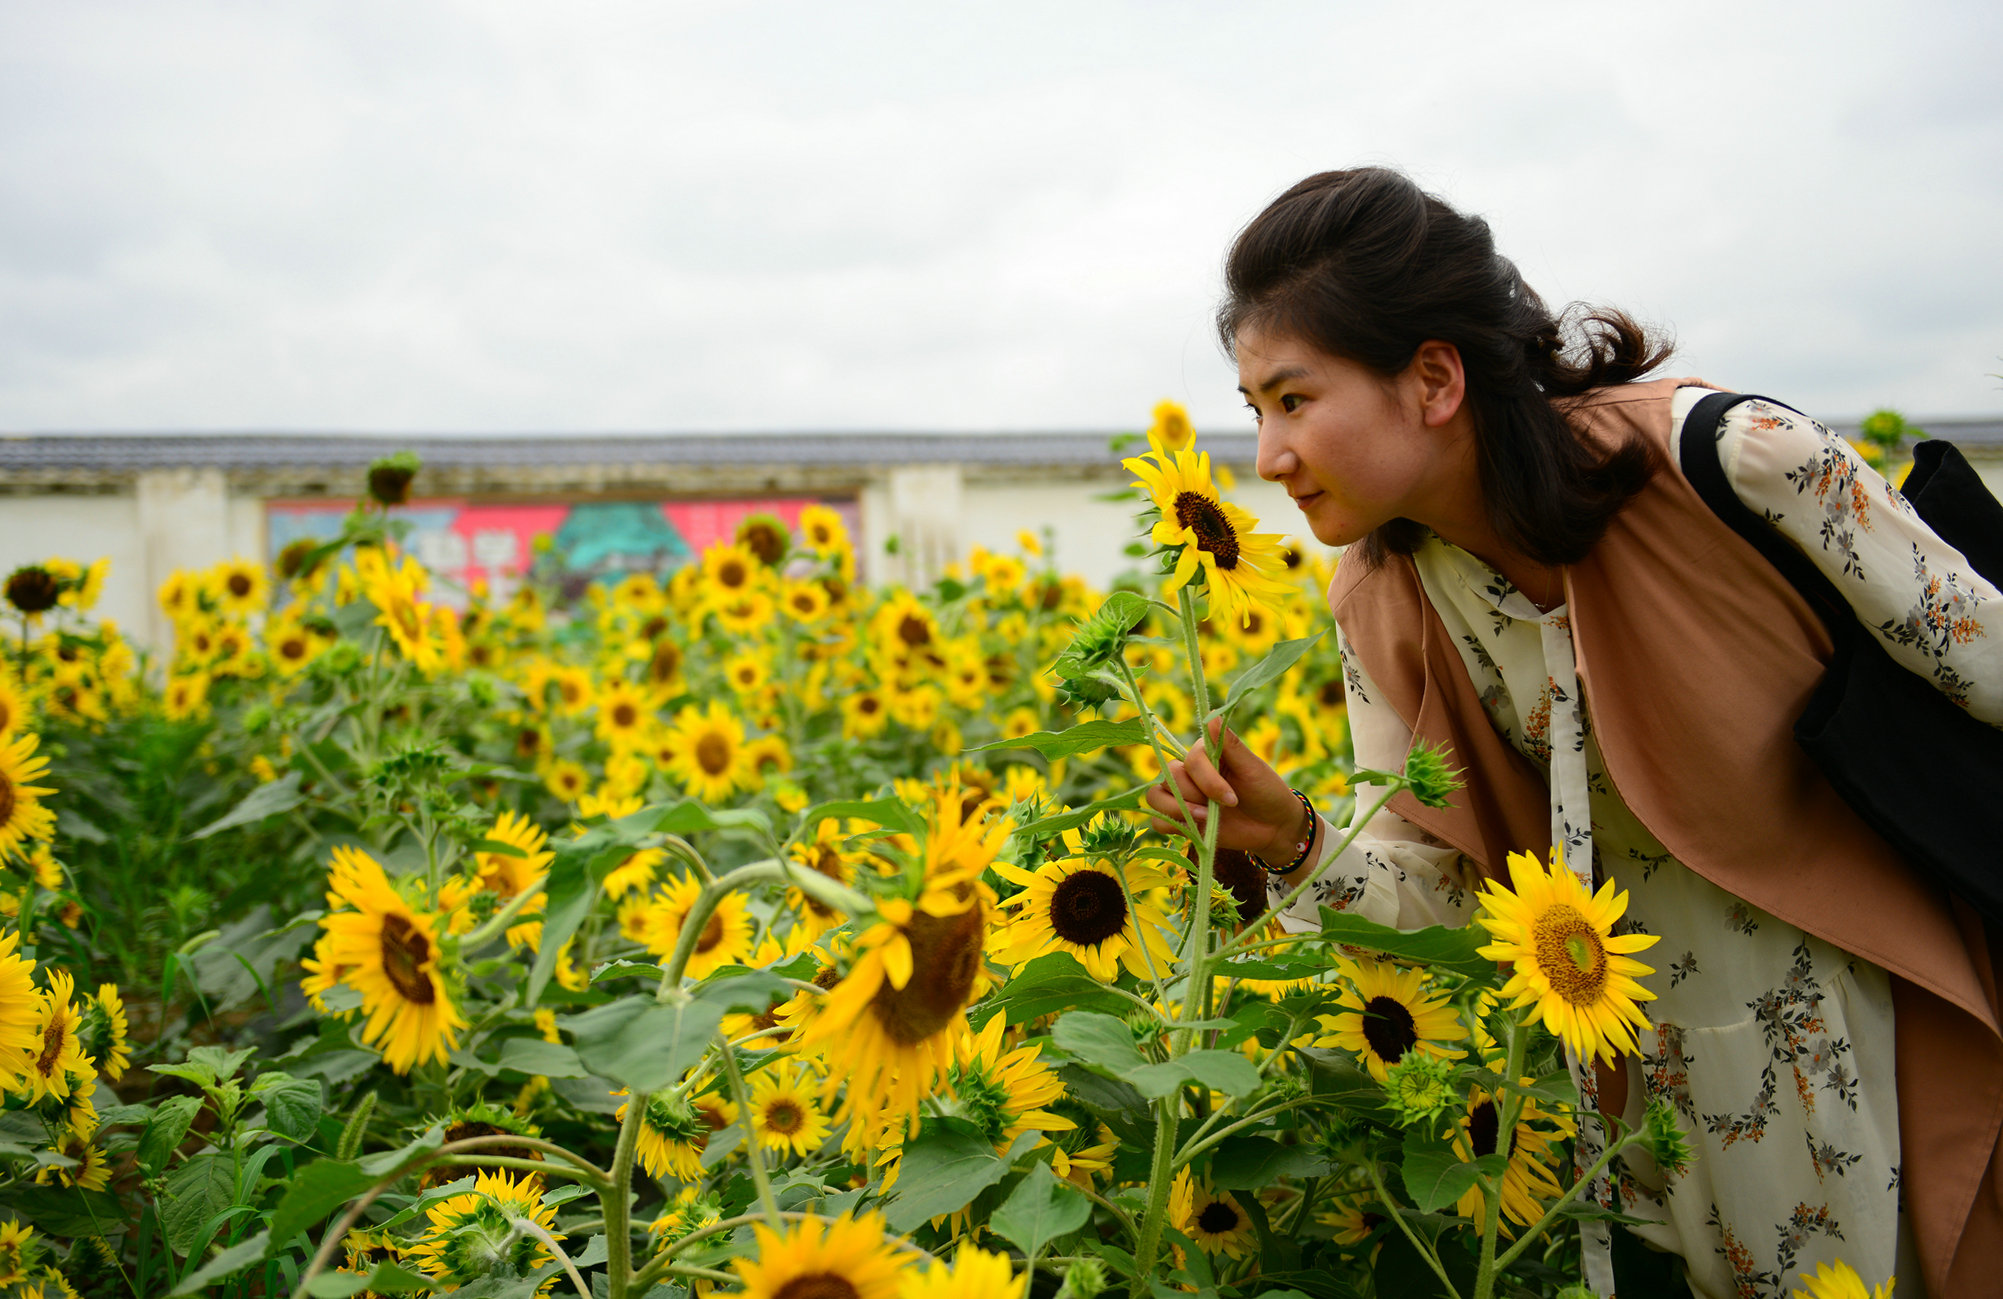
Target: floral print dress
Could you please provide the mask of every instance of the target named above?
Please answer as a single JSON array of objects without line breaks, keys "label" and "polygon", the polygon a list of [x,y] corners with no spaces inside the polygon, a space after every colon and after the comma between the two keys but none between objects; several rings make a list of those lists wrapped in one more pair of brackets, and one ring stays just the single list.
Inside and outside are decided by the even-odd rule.
[{"label": "floral print dress", "polygon": [[[1840,1257],[1873,1284],[1897,1272],[1901,1299],[1923,1293],[1901,1207],[1892,1001],[1886,972],[1747,904],[1685,868],[1645,829],[1615,793],[1602,764],[1580,689],[1565,607],[1543,611],[1479,559],[1433,537],[1412,558],[1496,730],[1547,773],[1552,793],[1552,841],[1583,881],[1613,880],[1631,896],[1621,928],[1661,937],[1642,958],[1657,967],[1638,1061],[1630,1060],[1626,1118],[1632,1125],[1649,1099],[1673,1106],[1697,1156],[1684,1174],[1666,1178],[1643,1158],[1626,1158],[1589,1194],[1646,1222],[1635,1234],[1682,1257],[1697,1296],[1748,1299],[1791,1294],[1803,1273]],[[2003,597],[1921,522],[1901,496],[1820,423],[1755,399],[1732,408],[1720,432],[1720,458],[1737,493],[1836,581],[1865,625],[1879,628],[1893,656],[1989,723],[2003,726]],[[1323,904],[1404,928],[1469,922],[1479,880],[1460,854],[1385,811],[1346,850],[1324,865],[1285,923],[1311,929]],[[1359,766],[1398,768],[1412,736],[1344,646],[1349,714]],[[1587,1231],[1587,1281],[1602,1295],[1613,1291],[1605,1228]],[[1598,1124],[1581,1124],[1579,1168],[1598,1159]],[[1682,388],[1672,410],[1678,426],[1706,389]],[[1593,1071],[1572,1063],[1587,1105],[1597,1104]],[[1370,807],[1377,791],[1359,785],[1356,808]]]}]

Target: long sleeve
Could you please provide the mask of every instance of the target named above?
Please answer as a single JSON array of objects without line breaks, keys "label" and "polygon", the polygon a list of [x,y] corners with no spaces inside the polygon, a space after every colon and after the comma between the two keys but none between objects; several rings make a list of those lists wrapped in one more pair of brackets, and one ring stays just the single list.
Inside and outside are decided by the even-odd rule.
[{"label": "long sleeve", "polygon": [[2003,596],[1921,520],[1906,499],[1864,462],[1850,445],[1817,422],[1778,405],[1755,399],[1736,405],[1727,415],[1719,449],[1729,480],[1740,499],[1798,547],[1843,592],[1862,624],[1878,631],[1895,661],[1926,679],[1982,721],[2003,728]]},{"label": "long sleeve", "polygon": [[[1402,929],[1465,924],[1477,905],[1464,856],[1458,850],[1429,841],[1423,832],[1387,809],[1378,811],[1343,850],[1330,857],[1325,851],[1348,832],[1325,823],[1321,827],[1323,859],[1316,871],[1313,884],[1280,918],[1290,933],[1319,929],[1319,909],[1324,906]],[[1370,681],[1338,631],[1338,642],[1344,663],[1348,718],[1358,766],[1383,770],[1401,770],[1412,739],[1411,732]],[[1353,827],[1378,802],[1382,789],[1359,782],[1350,823]],[[1275,903],[1291,889],[1274,879],[1268,883]]]}]

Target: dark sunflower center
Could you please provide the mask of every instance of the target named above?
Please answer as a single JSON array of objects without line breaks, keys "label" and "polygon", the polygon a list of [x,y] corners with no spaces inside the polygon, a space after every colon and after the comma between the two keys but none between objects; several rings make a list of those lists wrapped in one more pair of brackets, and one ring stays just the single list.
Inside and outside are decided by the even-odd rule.
[{"label": "dark sunflower center", "polygon": [[1379,995],[1367,1001],[1363,1013],[1362,1033],[1374,1053],[1388,1064],[1397,1063],[1417,1042],[1416,1024],[1409,1008],[1394,998]]},{"label": "dark sunflower center", "polygon": [[831,990],[841,982],[841,975],[836,967],[823,965],[818,967],[812,981],[816,986],[824,991]]},{"label": "dark sunflower center", "polygon": [[[1215,855],[1214,879],[1229,891],[1237,905],[1240,923],[1249,923],[1265,913],[1268,903],[1266,884],[1267,873],[1249,854],[1239,850],[1218,848]],[[1197,850],[1193,847],[1187,851],[1193,858]]]},{"label": "dark sunflower center", "polygon": [[406,917],[395,913],[384,917],[380,945],[385,975],[405,1000],[421,1005],[430,1005],[436,1000],[436,990],[431,978],[422,968],[431,957],[430,942]]},{"label": "dark sunflower center", "polygon": [[732,560],[718,567],[718,583],[727,588],[736,588],[745,584],[749,573],[740,562]]},{"label": "dark sunflower center", "polygon": [[812,613],[818,608],[818,600],[807,590],[803,589],[796,592],[789,598],[794,609],[802,613]]},{"label": "dark sunflower center", "polygon": [[864,715],[872,715],[880,710],[881,706],[880,700],[872,695],[863,695],[857,699],[857,710]]},{"label": "dark sunflower center", "polygon": [[612,717],[613,723],[618,728],[625,729],[633,727],[638,719],[637,711],[633,705],[623,702],[615,706]]},{"label": "dark sunflower center", "polygon": [[765,1116],[766,1125],[770,1130],[784,1134],[789,1134],[799,1129],[804,1121],[804,1116],[797,1105],[792,1100],[774,1100],[768,1105]]},{"label": "dark sunflower center", "polygon": [[739,539],[751,549],[761,562],[769,567],[776,564],[784,555],[786,540],[779,530],[766,523],[757,523],[746,527]]},{"label": "dark sunflower center", "polygon": [[279,648],[281,657],[289,661],[301,659],[305,656],[307,648],[306,642],[302,637],[288,636],[281,641]]},{"label": "dark sunflower center", "polygon": [[516,745],[517,753],[524,755],[532,755],[538,752],[541,746],[541,736],[539,731],[533,728],[523,728],[518,733]]},{"label": "dark sunflower center", "polygon": [[52,1076],[66,1044],[67,1036],[65,1022],[60,1018],[54,1018],[43,1032],[43,1049],[36,1062],[37,1072],[44,1077]]},{"label": "dark sunflower center", "polygon": [[695,747],[695,753],[698,764],[710,777],[719,777],[729,769],[732,755],[731,746],[727,738],[713,731],[700,737]]},{"label": "dark sunflower center", "polygon": [[22,612],[31,614],[45,611],[57,603],[59,588],[56,578],[46,570],[38,566],[28,566],[17,570],[9,577],[5,589],[6,598]]},{"label": "dark sunflower center", "polygon": [[1492,1101],[1483,1101],[1472,1109],[1468,1121],[1468,1130],[1471,1150],[1477,1159],[1497,1152],[1499,1132],[1499,1117]]},{"label": "dark sunflower center", "polygon": [[961,914],[939,917],[916,911],[904,933],[911,947],[912,973],[903,990],[895,989],[886,978],[873,998],[872,1008],[887,1035],[900,1046],[911,1046],[941,1032],[967,1004],[979,970],[984,924],[983,907],[977,902]]},{"label": "dark sunflower center", "polygon": [[1095,946],[1121,932],[1127,921],[1127,907],[1119,882],[1106,872],[1088,869],[1074,872],[1056,885],[1052,892],[1049,915],[1052,930],[1062,939],[1081,946]]},{"label": "dark sunflower center", "polygon": [[231,574],[227,580],[227,585],[232,596],[241,599],[247,597],[253,589],[253,583],[248,575],[239,572]]},{"label": "dark sunflower center", "polygon": [[16,805],[15,783],[5,775],[0,773],[0,828],[10,824]]},{"label": "dark sunflower center", "polygon": [[665,682],[673,679],[679,670],[681,655],[680,649],[668,641],[657,644],[649,664],[649,674],[651,679],[657,682]]},{"label": "dark sunflower center", "polygon": [[724,924],[720,911],[713,910],[698,940],[696,947],[697,952],[706,954],[722,942],[724,935]]},{"label": "dark sunflower center", "polygon": [[897,635],[905,644],[914,647],[926,645],[931,639],[929,626],[922,618],[907,614],[900,621],[897,628]]},{"label": "dark sunflower center", "polygon": [[1197,1217],[1197,1225],[1208,1234],[1221,1235],[1236,1229],[1240,1221],[1239,1211],[1231,1204],[1224,1201],[1214,1201],[1204,1207]]},{"label": "dark sunflower center", "polygon": [[1235,568],[1239,557],[1239,541],[1235,530],[1216,502],[1199,493],[1186,491],[1177,495],[1175,509],[1178,522],[1195,534],[1198,547],[1213,556],[1217,567],[1227,570]]},{"label": "dark sunflower center", "polygon": [[1321,686],[1318,693],[1318,700],[1324,708],[1332,708],[1346,703],[1343,684],[1340,680],[1330,680]]},{"label": "dark sunflower center", "polygon": [[779,1288],[773,1299],[860,1299],[860,1293],[851,1281],[835,1273],[826,1272],[806,1274],[792,1278]]}]

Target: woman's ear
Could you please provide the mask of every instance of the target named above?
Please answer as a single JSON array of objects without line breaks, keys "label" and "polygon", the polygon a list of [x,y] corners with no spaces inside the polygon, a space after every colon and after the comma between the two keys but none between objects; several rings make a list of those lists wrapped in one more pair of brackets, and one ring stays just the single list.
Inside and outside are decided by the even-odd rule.
[{"label": "woman's ear", "polygon": [[1465,397],[1465,375],[1459,351],[1453,344],[1438,340],[1428,340],[1420,344],[1407,368],[1410,390],[1417,399],[1422,422],[1429,427],[1440,427],[1450,423],[1462,408]]}]

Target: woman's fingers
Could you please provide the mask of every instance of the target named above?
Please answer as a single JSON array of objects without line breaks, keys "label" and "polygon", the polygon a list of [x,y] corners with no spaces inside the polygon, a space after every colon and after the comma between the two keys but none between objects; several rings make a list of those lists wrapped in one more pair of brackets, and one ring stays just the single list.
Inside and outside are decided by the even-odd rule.
[{"label": "woman's fingers", "polygon": [[[1228,806],[1237,806],[1238,796],[1228,781],[1224,779],[1203,748],[1191,747],[1179,764],[1185,770],[1199,795],[1204,798]],[[1172,770],[1178,764],[1171,763]]]}]

